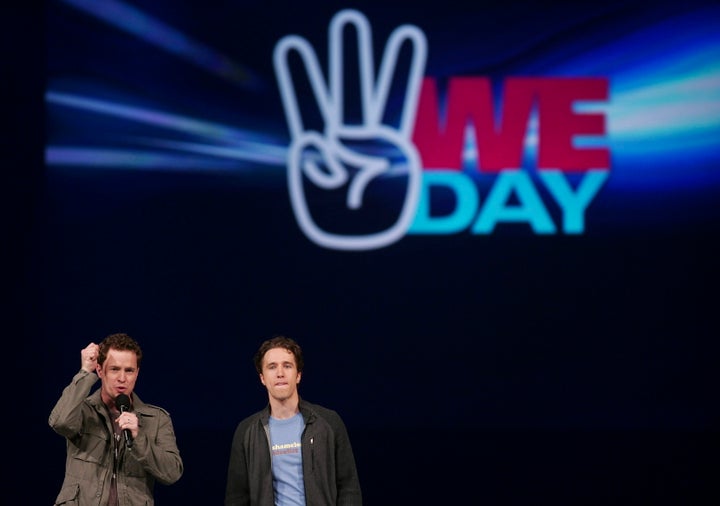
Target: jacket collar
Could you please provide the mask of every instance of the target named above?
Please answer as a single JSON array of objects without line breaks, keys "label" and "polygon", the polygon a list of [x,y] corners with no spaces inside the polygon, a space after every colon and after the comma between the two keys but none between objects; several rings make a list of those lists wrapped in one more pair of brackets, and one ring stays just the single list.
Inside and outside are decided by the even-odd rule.
[{"label": "jacket collar", "polygon": [[[312,423],[315,419],[316,415],[313,409],[311,404],[305,401],[300,397],[298,406],[299,410],[303,417],[305,424]],[[266,407],[261,413],[261,420],[263,425],[267,425],[269,423],[270,411],[270,407],[269,402]]]},{"label": "jacket collar", "polygon": [[[148,415],[149,413],[146,408],[146,404],[142,402],[136,392],[133,392],[132,397],[132,411],[133,411],[142,415]],[[105,407],[101,397],[101,389],[97,389],[96,391],[87,398],[87,402],[95,409],[98,410],[105,409]]]}]

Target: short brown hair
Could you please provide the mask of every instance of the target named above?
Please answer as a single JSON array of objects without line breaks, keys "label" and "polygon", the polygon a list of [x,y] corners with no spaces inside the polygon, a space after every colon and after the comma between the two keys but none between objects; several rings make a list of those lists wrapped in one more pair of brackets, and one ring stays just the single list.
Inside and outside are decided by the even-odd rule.
[{"label": "short brown hair", "polygon": [[137,358],[137,365],[139,368],[142,357],[142,351],[138,343],[128,335],[124,333],[117,333],[106,336],[99,345],[98,364],[102,366],[107,357],[109,350],[112,349],[123,351],[130,351],[135,353]]},{"label": "short brown hair", "polygon": [[262,374],[262,366],[264,355],[270,350],[276,348],[281,348],[286,350],[294,355],[298,372],[302,372],[304,367],[304,362],[302,350],[299,344],[289,337],[282,335],[278,335],[266,340],[261,344],[254,357],[254,363],[257,373]]}]

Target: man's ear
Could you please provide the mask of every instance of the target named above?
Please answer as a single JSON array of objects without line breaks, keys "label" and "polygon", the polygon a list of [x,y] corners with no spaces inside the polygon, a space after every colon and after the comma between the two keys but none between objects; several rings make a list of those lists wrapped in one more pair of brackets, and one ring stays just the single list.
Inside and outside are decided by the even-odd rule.
[{"label": "man's ear", "polygon": [[298,372],[297,377],[297,379],[296,384],[300,383],[301,378],[302,376],[302,372]]},{"label": "man's ear", "polygon": [[265,385],[264,377],[262,373],[260,373],[259,376],[259,378],[262,384]]}]

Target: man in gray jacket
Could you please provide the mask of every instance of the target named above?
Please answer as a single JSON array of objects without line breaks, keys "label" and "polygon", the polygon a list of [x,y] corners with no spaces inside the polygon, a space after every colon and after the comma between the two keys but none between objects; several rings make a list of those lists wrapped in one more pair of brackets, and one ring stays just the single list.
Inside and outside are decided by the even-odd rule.
[{"label": "man in gray jacket", "polygon": [[301,378],[304,362],[300,346],[290,338],[279,336],[263,342],[253,359],[261,382],[268,390],[269,404],[265,409],[244,419],[237,426],[232,443],[227,479],[225,501],[225,506],[362,506],[361,491],[353,453],[346,427],[337,412],[300,399],[297,388]]},{"label": "man in gray jacket", "polygon": [[[183,474],[183,463],[177,447],[174,430],[169,414],[163,408],[143,403],[134,392],[143,353],[136,341],[126,334],[111,334],[99,344],[91,343],[81,351],[81,369],[64,389],[49,417],[49,425],[59,434],[65,437],[67,451],[65,477],[62,487],[55,501],[55,505],[89,506],[129,506],[154,504],[153,492],[155,481],[165,484],[175,483]],[[91,394],[91,389],[100,377],[101,387]]]}]

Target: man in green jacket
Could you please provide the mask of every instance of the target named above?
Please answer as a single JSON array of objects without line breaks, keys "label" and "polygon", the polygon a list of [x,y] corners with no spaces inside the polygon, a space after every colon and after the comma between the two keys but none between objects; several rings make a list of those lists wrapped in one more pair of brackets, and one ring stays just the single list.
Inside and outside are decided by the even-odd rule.
[{"label": "man in green jacket", "polygon": [[[100,344],[91,343],[81,351],[81,369],[64,389],[49,417],[49,425],[59,434],[66,438],[67,457],[64,482],[54,504],[78,506],[129,506],[154,504],[153,492],[155,481],[168,485],[176,482],[183,474],[183,463],[180,456],[171,419],[167,411],[159,407],[143,403],[134,392],[143,352],[137,342],[125,333],[108,335]],[[91,389],[100,377],[101,387],[91,394]]]},{"label": "man in green jacket", "polygon": [[254,358],[255,366],[261,382],[267,390],[269,399],[268,407],[238,423],[233,439],[227,477],[225,506],[362,506],[362,496],[354,457],[347,430],[340,416],[334,411],[300,399],[297,388],[301,378],[304,362],[300,346],[293,340],[284,336],[277,336],[262,343]]}]

